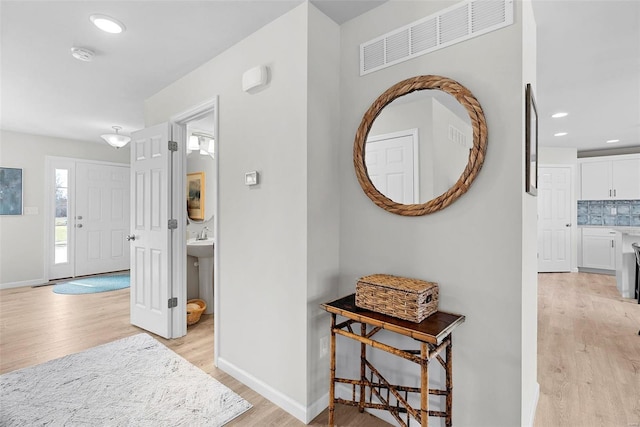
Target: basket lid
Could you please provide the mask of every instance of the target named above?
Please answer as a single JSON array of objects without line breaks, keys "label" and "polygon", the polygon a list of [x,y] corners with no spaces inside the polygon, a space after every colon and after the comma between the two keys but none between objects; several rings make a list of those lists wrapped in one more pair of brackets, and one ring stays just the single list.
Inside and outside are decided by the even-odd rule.
[{"label": "basket lid", "polygon": [[430,282],[422,280],[402,277],[385,274],[374,274],[366,276],[360,278],[358,282],[363,283],[380,286],[388,288],[397,289],[413,293],[423,292],[439,285],[434,282]]}]

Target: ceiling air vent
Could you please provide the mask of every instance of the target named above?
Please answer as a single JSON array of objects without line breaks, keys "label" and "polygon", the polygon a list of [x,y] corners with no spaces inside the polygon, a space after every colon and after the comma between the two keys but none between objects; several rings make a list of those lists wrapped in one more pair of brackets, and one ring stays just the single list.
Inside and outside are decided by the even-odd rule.
[{"label": "ceiling air vent", "polygon": [[364,75],[416,57],[513,24],[513,0],[467,0],[405,26],[397,29],[360,45],[360,75]]}]

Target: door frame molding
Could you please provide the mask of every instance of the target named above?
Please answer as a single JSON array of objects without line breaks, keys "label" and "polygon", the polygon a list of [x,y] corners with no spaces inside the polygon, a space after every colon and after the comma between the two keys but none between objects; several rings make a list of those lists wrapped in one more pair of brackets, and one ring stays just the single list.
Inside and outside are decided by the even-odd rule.
[{"label": "door frame molding", "polygon": [[[73,175],[75,180],[75,167],[78,162],[110,166],[126,167],[130,169],[130,164],[79,158],[45,155],[45,177],[44,181],[45,187],[45,199],[44,201],[45,211],[43,215],[43,232],[45,236],[45,246],[43,254],[44,262],[43,270],[44,274],[44,281],[49,283],[52,258],[52,249],[54,242],[54,235],[50,233],[49,226],[55,218],[55,213],[51,211],[53,201],[53,192],[55,184],[53,177],[54,162],[72,162],[74,167]],[[73,217],[75,216],[75,194],[73,195],[74,202],[70,207]],[[75,238],[75,234],[72,229],[71,237]],[[75,193],[75,182],[73,184],[73,192]],[[73,225],[75,226],[75,218],[73,218]],[[73,275],[75,276],[75,265]]]},{"label": "door frame molding", "polygon": [[572,196],[571,205],[571,218],[574,219],[570,228],[570,249],[571,253],[570,268],[570,272],[578,272],[578,239],[577,216],[577,202],[578,198],[577,187],[577,177],[576,173],[577,169],[577,164],[565,163],[560,163],[556,164],[539,164],[537,168],[569,168],[571,181],[570,190]]},{"label": "door frame molding", "polygon": [[[220,351],[220,330],[219,326],[220,318],[220,262],[221,242],[219,230],[219,160],[219,110],[218,95],[214,96],[182,112],[170,117],[169,122],[182,136],[183,140],[186,141],[186,127],[189,122],[213,111],[214,118],[214,150],[216,154],[213,159],[216,171],[216,184],[215,193],[217,198],[213,215],[213,232],[215,237],[214,260],[214,346],[213,350],[214,354],[213,363],[217,368]],[[186,299],[186,239],[182,241],[182,255],[174,258],[174,269],[178,270],[181,279],[175,283],[180,283],[181,289],[180,296],[183,291]],[[185,200],[186,172],[186,149],[183,147],[178,150],[181,156],[180,164],[183,172],[174,176],[174,185],[178,185],[178,194],[182,194],[181,200]],[[186,224],[186,213],[183,208],[176,217],[181,224]],[[186,334],[186,321],[184,326]]]}]

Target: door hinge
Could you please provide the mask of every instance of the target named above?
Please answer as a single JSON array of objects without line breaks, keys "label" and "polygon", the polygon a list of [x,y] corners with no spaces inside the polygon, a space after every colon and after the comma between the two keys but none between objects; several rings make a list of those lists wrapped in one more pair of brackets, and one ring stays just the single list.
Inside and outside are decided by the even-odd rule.
[{"label": "door hinge", "polygon": [[168,308],[172,308],[177,307],[178,303],[178,301],[177,297],[173,297],[173,298],[168,299]]},{"label": "door hinge", "polygon": [[178,151],[178,143],[175,141],[168,141],[168,150],[171,151]]},{"label": "door hinge", "polygon": [[168,222],[168,229],[173,230],[178,228],[177,220],[175,219],[169,219]]}]

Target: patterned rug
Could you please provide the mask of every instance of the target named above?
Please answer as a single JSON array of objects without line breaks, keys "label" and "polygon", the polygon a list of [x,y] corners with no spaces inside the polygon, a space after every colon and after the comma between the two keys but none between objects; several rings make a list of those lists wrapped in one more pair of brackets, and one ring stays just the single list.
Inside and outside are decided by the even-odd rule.
[{"label": "patterned rug", "polygon": [[4,426],[28,426],[41,425],[62,426],[93,425],[129,426],[221,426],[248,410],[251,406],[247,401],[148,335],[143,333],[44,363],[5,374],[0,377],[0,424]]},{"label": "patterned rug", "polygon": [[126,274],[110,275],[89,277],[76,279],[68,282],[65,282],[54,285],[53,290],[54,293],[63,294],[83,294],[104,292],[122,289],[130,287],[130,274]]}]

